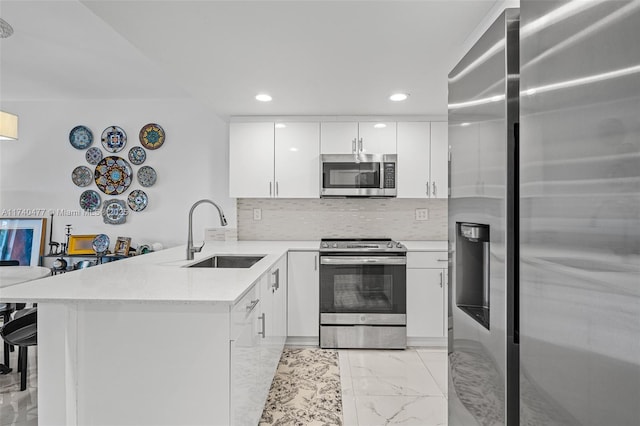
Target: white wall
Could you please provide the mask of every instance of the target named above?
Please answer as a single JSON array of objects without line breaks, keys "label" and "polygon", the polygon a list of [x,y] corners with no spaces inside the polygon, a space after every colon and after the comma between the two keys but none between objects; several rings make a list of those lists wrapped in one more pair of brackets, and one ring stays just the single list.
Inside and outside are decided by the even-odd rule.
[{"label": "white wall", "polygon": [[[132,236],[132,245],[159,242],[166,247],[186,244],[188,210],[193,203],[202,198],[211,198],[223,207],[231,228],[236,228],[236,200],[228,197],[228,125],[199,104],[185,99],[163,99],[154,101],[122,100],[2,102],[3,109],[19,115],[19,141],[0,141],[0,216],[11,216],[11,209],[51,209],[58,211],[54,217],[53,241],[64,242],[64,224],[72,224],[72,234],[107,234],[113,243],[118,236]],[[107,155],[100,142],[101,133],[107,126],[116,125],[124,129],[129,139],[124,150],[115,154],[127,158],[129,147],[140,146],[138,135],[142,126],[151,122],[160,124],[166,132],[166,142],[158,150],[147,150],[147,159],[144,164],[151,166],[158,172],[157,184],[148,188],[142,188],[136,180],[125,193],[114,197],[102,193],[94,182],[86,188],[77,187],[71,180],[71,172],[76,166],[85,165],[93,169],[85,160],[85,150],[77,150],[70,145],[68,136],[71,129],[77,125],[85,125],[92,130],[94,137],[93,145],[98,147]],[[126,223],[121,225],[108,225],[103,222],[102,216],[74,216],[73,214],[84,214],[79,205],[79,196],[86,189],[95,189],[104,200],[114,198],[125,200],[131,189],[143,189],[149,196],[149,206],[141,212],[129,212]],[[194,237],[196,241],[203,240],[204,228],[219,227],[218,215],[212,205],[202,205],[196,210],[194,220]],[[61,213],[57,210],[69,210],[72,215]],[[133,166],[135,172],[141,166]]]}]

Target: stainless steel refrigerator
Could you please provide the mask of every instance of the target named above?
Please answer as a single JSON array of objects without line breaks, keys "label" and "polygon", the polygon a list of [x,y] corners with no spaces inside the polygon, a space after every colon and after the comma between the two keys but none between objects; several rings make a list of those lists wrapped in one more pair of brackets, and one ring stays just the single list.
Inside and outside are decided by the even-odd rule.
[{"label": "stainless steel refrigerator", "polygon": [[640,1],[580,1],[521,0],[519,10],[507,10],[449,74],[450,196],[449,203],[450,285],[449,425],[640,425]]}]

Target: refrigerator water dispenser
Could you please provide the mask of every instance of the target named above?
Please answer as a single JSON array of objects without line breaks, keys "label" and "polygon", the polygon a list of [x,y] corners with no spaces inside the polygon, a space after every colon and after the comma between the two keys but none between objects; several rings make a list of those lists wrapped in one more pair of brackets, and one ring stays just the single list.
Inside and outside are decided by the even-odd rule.
[{"label": "refrigerator water dispenser", "polygon": [[489,234],[489,225],[470,223],[458,223],[456,237],[456,268],[455,272],[456,280],[456,306],[487,329],[490,329],[489,270]]}]

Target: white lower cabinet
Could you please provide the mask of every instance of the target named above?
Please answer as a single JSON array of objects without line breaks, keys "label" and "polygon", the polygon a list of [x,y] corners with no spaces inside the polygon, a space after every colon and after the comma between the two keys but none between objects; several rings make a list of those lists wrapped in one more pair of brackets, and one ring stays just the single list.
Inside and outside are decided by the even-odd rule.
[{"label": "white lower cabinet", "polygon": [[408,252],[407,257],[407,335],[410,344],[434,343],[436,339],[443,339],[446,335],[446,320],[447,276],[447,252]]},{"label": "white lower cabinet", "polygon": [[287,334],[286,325],[287,257],[283,256],[277,264],[261,277],[246,296],[233,308],[231,329],[232,339],[230,346],[231,376],[231,424],[235,426],[242,425],[255,426],[259,421],[283,349]]},{"label": "white lower cabinet", "polygon": [[289,251],[288,276],[289,281],[287,306],[288,310],[288,336],[295,338],[313,338],[317,340],[319,333],[319,255],[318,251]]}]

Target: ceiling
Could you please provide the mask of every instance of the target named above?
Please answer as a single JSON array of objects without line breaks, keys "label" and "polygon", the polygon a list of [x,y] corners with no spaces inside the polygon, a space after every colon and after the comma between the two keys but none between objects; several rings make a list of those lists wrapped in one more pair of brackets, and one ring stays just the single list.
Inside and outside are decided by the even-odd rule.
[{"label": "ceiling", "polygon": [[[447,74],[461,56],[461,46],[498,0],[384,1],[310,1],[114,0],[56,1],[0,0],[0,16],[14,27],[14,36],[0,40],[0,99],[8,101],[41,100],[127,99],[159,99],[193,97],[222,117],[256,115],[447,115]],[[407,101],[399,103],[390,102],[387,97],[396,90],[411,93]],[[273,95],[272,103],[260,103],[253,98],[259,91]]]}]

